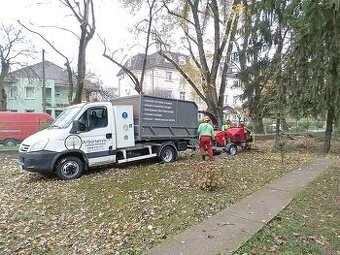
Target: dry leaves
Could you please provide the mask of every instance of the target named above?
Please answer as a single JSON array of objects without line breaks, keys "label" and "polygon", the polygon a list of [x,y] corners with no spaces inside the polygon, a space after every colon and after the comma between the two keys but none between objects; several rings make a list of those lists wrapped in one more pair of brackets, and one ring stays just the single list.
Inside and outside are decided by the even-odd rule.
[{"label": "dry leaves", "polygon": [[[271,152],[258,144],[257,149],[239,153],[234,157],[224,154],[217,155],[214,162],[202,162],[198,154],[191,157],[189,152],[180,153],[178,161],[170,164],[159,164],[154,161],[146,161],[117,167],[92,170],[79,179],[72,181],[61,181],[53,177],[45,177],[19,170],[15,154],[11,155],[0,154],[0,254],[43,254],[47,253],[64,254],[139,254],[167,238],[201,221],[245,197],[271,181],[296,168],[314,156],[307,152],[299,152],[298,156],[288,152],[286,156],[285,164],[281,165],[279,156]],[[215,190],[208,193],[204,190]]]}]

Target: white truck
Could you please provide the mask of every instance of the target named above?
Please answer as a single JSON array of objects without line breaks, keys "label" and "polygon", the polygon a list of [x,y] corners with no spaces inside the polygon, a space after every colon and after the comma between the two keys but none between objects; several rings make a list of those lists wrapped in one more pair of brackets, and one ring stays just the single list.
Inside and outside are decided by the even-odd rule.
[{"label": "white truck", "polygon": [[22,169],[33,172],[48,173],[55,173],[63,180],[79,178],[89,167],[115,163],[122,163],[155,157],[159,157],[162,162],[171,162],[176,160],[177,152],[187,149],[191,139],[197,137],[197,107],[194,102],[148,96],[140,95],[118,98],[110,102],[98,102],[77,104],[66,108],[47,129],[41,131],[25,139],[20,145],[18,153],[18,163]]}]

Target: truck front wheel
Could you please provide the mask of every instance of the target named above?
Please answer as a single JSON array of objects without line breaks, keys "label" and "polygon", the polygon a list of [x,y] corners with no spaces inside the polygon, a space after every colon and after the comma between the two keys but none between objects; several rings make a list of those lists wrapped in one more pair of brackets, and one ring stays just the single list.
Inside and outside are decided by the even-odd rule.
[{"label": "truck front wheel", "polygon": [[59,178],[63,180],[69,180],[78,178],[82,175],[83,169],[83,163],[79,158],[75,157],[65,157],[58,162],[56,168],[56,172]]},{"label": "truck front wheel", "polygon": [[176,151],[172,146],[166,145],[168,146],[163,147],[160,153],[161,162],[166,163],[172,162],[176,160]]}]

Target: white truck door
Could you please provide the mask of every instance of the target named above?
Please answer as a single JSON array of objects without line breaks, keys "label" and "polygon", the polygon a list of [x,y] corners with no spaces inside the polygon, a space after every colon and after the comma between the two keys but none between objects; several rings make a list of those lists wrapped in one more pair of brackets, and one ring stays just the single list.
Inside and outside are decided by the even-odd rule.
[{"label": "white truck door", "polygon": [[114,153],[116,149],[115,142],[115,138],[113,132],[113,126],[112,119],[106,106],[95,106],[90,108],[89,108],[83,113],[79,119],[86,127],[86,131],[79,134],[82,141],[82,145],[81,149],[85,152],[88,158],[89,162],[89,166],[102,165],[115,162],[116,157]]}]

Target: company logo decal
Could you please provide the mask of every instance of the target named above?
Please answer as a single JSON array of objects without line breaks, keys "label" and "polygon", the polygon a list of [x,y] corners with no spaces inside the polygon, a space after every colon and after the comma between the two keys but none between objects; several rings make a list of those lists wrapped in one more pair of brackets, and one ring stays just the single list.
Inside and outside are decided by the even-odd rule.
[{"label": "company logo decal", "polygon": [[72,135],[68,136],[65,140],[65,147],[68,149],[80,149],[82,145],[82,141],[80,137],[75,135]]},{"label": "company logo decal", "polygon": [[128,113],[127,112],[123,112],[122,114],[122,118],[125,119],[128,117]]},{"label": "company logo decal", "polygon": [[108,141],[107,139],[103,138],[87,138],[89,139],[84,139],[83,143],[84,145],[85,150],[88,152],[93,152],[100,151],[104,150]]}]

